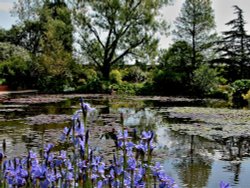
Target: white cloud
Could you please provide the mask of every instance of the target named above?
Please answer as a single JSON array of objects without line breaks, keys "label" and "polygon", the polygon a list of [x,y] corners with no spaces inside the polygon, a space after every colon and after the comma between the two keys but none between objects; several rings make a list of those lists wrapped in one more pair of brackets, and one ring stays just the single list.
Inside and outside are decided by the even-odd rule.
[{"label": "white cloud", "polygon": [[0,0],[0,11],[3,12],[8,12],[12,9],[13,5],[13,2],[1,2]]}]

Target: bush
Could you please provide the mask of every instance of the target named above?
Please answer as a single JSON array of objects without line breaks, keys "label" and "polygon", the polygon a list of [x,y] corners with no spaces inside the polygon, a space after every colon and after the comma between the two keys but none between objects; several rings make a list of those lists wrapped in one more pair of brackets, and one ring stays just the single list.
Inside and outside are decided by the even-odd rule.
[{"label": "bush", "polygon": [[31,83],[32,79],[30,79],[29,67],[28,64],[30,64],[23,59],[19,57],[12,57],[0,64],[0,75],[1,79],[5,80],[4,84],[7,84],[10,88],[14,89],[21,88],[28,88]]},{"label": "bush", "polygon": [[153,92],[156,92],[157,94],[164,95],[181,95],[185,93],[185,91],[181,78],[181,73],[174,72],[170,70],[166,69],[162,70],[158,69],[153,72],[152,87]]},{"label": "bush", "polygon": [[227,100],[229,100],[231,94],[231,90],[232,90],[230,86],[228,85],[218,85],[216,88],[212,89],[211,90],[209,96],[209,97],[222,99]]},{"label": "bush", "polygon": [[140,67],[136,66],[132,66],[128,68],[124,71],[123,75],[123,79],[124,81],[136,83],[145,81],[147,77],[146,73],[143,71],[142,71]]},{"label": "bush", "polygon": [[250,80],[248,79],[244,79],[240,80],[237,80],[231,84],[232,91],[231,94],[231,101],[234,107],[239,107],[246,106],[248,101],[244,100],[243,95],[247,93],[250,89]]},{"label": "bush", "polygon": [[104,92],[103,85],[102,81],[99,79],[98,74],[93,68],[89,68],[85,67],[86,68],[81,68],[78,73],[78,81],[77,79],[75,86],[76,84],[76,92],[87,93],[102,93]]},{"label": "bush", "polygon": [[218,72],[216,69],[212,68],[211,68],[206,64],[204,64],[202,65],[194,71],[194,73],[191,85],[192,91],[190,92],[197,96],[208,96],[213,93],[216,92],[219,85],[225,83],[225,80],[221,77],[220,77]]},{"label": "bush", "polygon": [[110,87],[111,91],[113,91],[117,93],[117,94],[134,95],[139,94],[141,89],[143,88],[143,84],[139,83],[132,83],[124,82],[121,84],[112,84]]},{"label": "bush", "polygon": [[122,76],[120,72],[118,71],[120,70],[112,70],[110,73],[110,79],[111,83],[120,84],[122,83]]}]

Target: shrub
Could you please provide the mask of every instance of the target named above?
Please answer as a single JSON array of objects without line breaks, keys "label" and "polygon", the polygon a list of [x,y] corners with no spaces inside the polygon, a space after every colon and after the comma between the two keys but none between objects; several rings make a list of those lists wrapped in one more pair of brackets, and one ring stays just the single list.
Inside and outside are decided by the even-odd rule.
[{"label": "shrub", "polygon": [[145,81],[147,77],[146,73],[143,71],[142,71],[140,67],[136,66],[133,66],[128,68],[124,71],[123,75],[123,79],[124,81],[136,83]]},{"label": "shrub", "polygon": [[132,83],[124,82],[121,84],[112,84],[110,87],[111,91],[115,91],[117,94],[134,95],[139,94],[141,89],[143,88],[143,84],[139,83]]},{"label": "shrub", "polygon": [[120,84],[122,83],[122,76],[120,72],[118,71],[120,70],[112,70],[110,73],[110,81],[111,83]]},{"label": "shrub", "polygon": [[219,75],[218,71],[215,69],[210,67],[206,64],[204,64],[202,65],[194,71],[193,79],[192,80],[192,92],[194,95],[201,96],[206,96],[211,94],[215,91],[217,90],[218,85],[225,82],[225,80],[221,77]]},{"label": "shrub", "polygon": [[23,59],[19,57],[12,57],[0,64],[0,77],[5,80],[5,84],[7,84],[10,88],[14,89],[19,88],[26,88],[30,83],[30,78],[28,62],[27,62]]},{"label": "shrub", "polygon": [[231,94],[231,101],[234,107],[240,107],[245,106],[247,105],[247,101],[243,99],[243,94],[246,94],[250,88],[250,80],[248,79],[243,79],[241,80],[237,80],[231,84],[232,89]]},{"label": "shrub", "polygon": [[181,73],[174,72],[170,70],[166,69],[162,70],[156,69],[153,74],[152,87],[153,91],[157,93],[157,94],[166,95],[175,95],[184,94],[185,90],[183,84],[181,80]]}]

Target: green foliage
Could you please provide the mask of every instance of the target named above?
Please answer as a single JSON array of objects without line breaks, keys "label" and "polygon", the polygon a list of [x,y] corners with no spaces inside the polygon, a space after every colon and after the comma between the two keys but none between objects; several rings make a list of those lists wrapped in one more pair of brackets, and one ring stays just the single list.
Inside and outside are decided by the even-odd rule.
[{"label": "green foliage", "polygon": [[154,92],[163,95],[181,95],[185,94],[186,91],[183,88],[183,86],[181,80],[181,73],[174,72],[168,69],[160,70],[162,69],[156,69],[153,74],[152,88]]},{"label": "green foliage", "polygon": [[17,56],[13,57],[10,58],[0,63],[0,77],[5,80],[4,84],[7,84],[10,88],[14,89],[21,88],[26,88],[30,85],[32,84],[32,80],[30,80],[29,63],[31,63],[32,62],[28,62],[21,58]]},{"label": "green foliage", "polygon": [[122,81],[122,76],[120,71],[118,70],[112,70],[110,74],[110,81],[101,80],[101,77],[94,69],[85,67],[87,68],[82,69],[80,76],[80,78],[78,81],[78,85],[81,85],[77,88],[77,92],[90,93],[107,93],[114,94],[131,95],[135,95],[140,93],[142,88],[143,88],[143,84],[137,83],[131,83],[124,81]]},{"label": "green foliage", "polygon": [[247,33],[245,26],[246,23],[243,16],[243,11],[238,6],[234,6],[235,12],[234,12],[237,16],[238,17],[234,19],[225,24],[228,26],[231,26],[231,30],[223,32],[222,40],[218,41],[219,46],[218,48],[218,52],[220,52],[220,58],[217,59],[217,62],[222,63],[226,65],[225,67],[226,73],[225,75],[227,79],[231,82],[232,82],[238,79],[245,79],[243,78],[249,79],[250,77],[249,73],[250,69],[249,70],[250,62],[250,58],[249,41],[250,37]]},{"label": "green foliage", "polygon": [[[177,75],[178,74],[181,82],[184,88],[184,89],[190,86],[191,79],[193,74],[194,68],[192,65],[192,58],[191,53],[192,55],[192,49],[190,45],[187,42],[183,41],[177,41],[167,50],[161,52],[159,60],[160,65],[163,71],[165,69],[169,72],[173,72]],[[202,56],[197,54],[197,58],[198,60],[198,56],[200,61],[201,61],[203,57]]]},{"label": "green foliage", "polygon": [[145,81],[147,76],[145,71],[143,71],[140,67],[136,66],[131,66],[127,68],[123,71],[123,78],[122,78],[124,81],[136,83],[143,82]]},{"label": "green foliage", "polygon": [[194,95],[201,96],[205,96],[217,91],[217,89],[220,84],[224,84],[225,80],[219,76],[219,74],[217,70],[213,68],[210,68],[207,64],[203,64],[205,65],[202,65],[197,69],[194,71],[194,74],[192,84],[192,92]]},{"label": "green foliage", "polygon": [[250,80],[246,79],[241,79],[243,80],[237,80],[231,84],[232,89],[231,92],[231,99],[233,106],[237,107],[241,107],[247,105],[247,101],[245,99],[244,101],[243,95],[247,93],[250,89]]},{"label": "green foliage", "polygon": [[153,87],[157,93],[168,95],[184,95],[188,94],[192,78],[193,73],[192,60],[191,56],[192,48],[187,42],[183,41],[177,41],[167,50],[161,51],[159,58],[159,65],[153,73]]},{"label": "green foliage", "polygon": [[179,17],[178,16],[175,23],[176,29],[174,32],[177,40],[183,40],[187,42],[192,48],[191,58],[192,62],[193,69],[197,69],[200,63],[196,56],[205,52],[209,48],[210,48],[214,41],[215,34],[214,32],[215,24],[213,10],[211,6],[211,0],[185,0],[185,1],[181,10],[181,13]]},{"label": "green foliage", "polygon": [[21,88],[26,88],[30,87],[34,84],[33,79],[31,79],[32,75],[31,73],[33,69],[32,70],[33,63],[30,54],[23,48],[19,46],[13,45],[9,43],[5,42],[0,42],[0,78],[5,81],[3,83],[8,85],[9,87],[14,89]]},{"label": "green foliage", "polygon": [[75,80],[76,84],[76,92],[89,93],[107,93],[109,92],[109,88],[110,82],[104,81],[101,80],[99,75],[98,74],[94,69],[90,67],[87,67],[81,68],[79,66],[78,71],[78,80]]},{"label": "green foliage", "polygon": [[122,75],[119,70],[112,70],[110,73],[110,77],[109,75],[110,79],[110,82],[116,84],[121,84],[122,82]]},{"label": "green foliage", "polygon": [[23,59],[25,61],[30,61],[31,59],[29,53],[23,48],[7,42],[0,42],[0,62],[6,60],[7,60],[12,57],[14,56],[15,57],[19,57]]},{"label": "green foliage", "polygon": [[155,55],[157,44],[156,32],[162,28],[163,28],[163,20],[158,19],[159,9],[167,2],[160,0],[153,0],[133,1],[127,0],[123,1],[119,0],[111,1],[97,1],[88,0],[84,1],[75,1],[74,10],[74,16],[77,23],[74,25],[78,26],[77,30],[80,31],[81,40],[80,43],[83,55],[89,63],[94,64],[102,74],[102,75],[105,80],[109,80],[110,71],[111,71],[113,67],[133,58],[144,60],[150,58],[147,56]]},{"label": "green foliage", "polygon": [[143,89],[143,84],[139,83],[132,83],[124,82],[121,84],[112,84],[110,87],[110,88],[113,93],[124,95],[134,95],[142,93],[141,92],[142,87]]}]

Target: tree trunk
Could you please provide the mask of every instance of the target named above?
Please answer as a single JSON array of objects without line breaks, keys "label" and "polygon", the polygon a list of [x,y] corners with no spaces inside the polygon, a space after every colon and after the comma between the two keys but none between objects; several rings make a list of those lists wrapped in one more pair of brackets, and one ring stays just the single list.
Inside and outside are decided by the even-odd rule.
[{"label": "tree trunk", "polygon": [[109,63],[104,63],[102,67],[102,71],[101,69],[102,75],[104,80],[109,81],[110,77],[108,76],[110,75],[111,67]]}]

